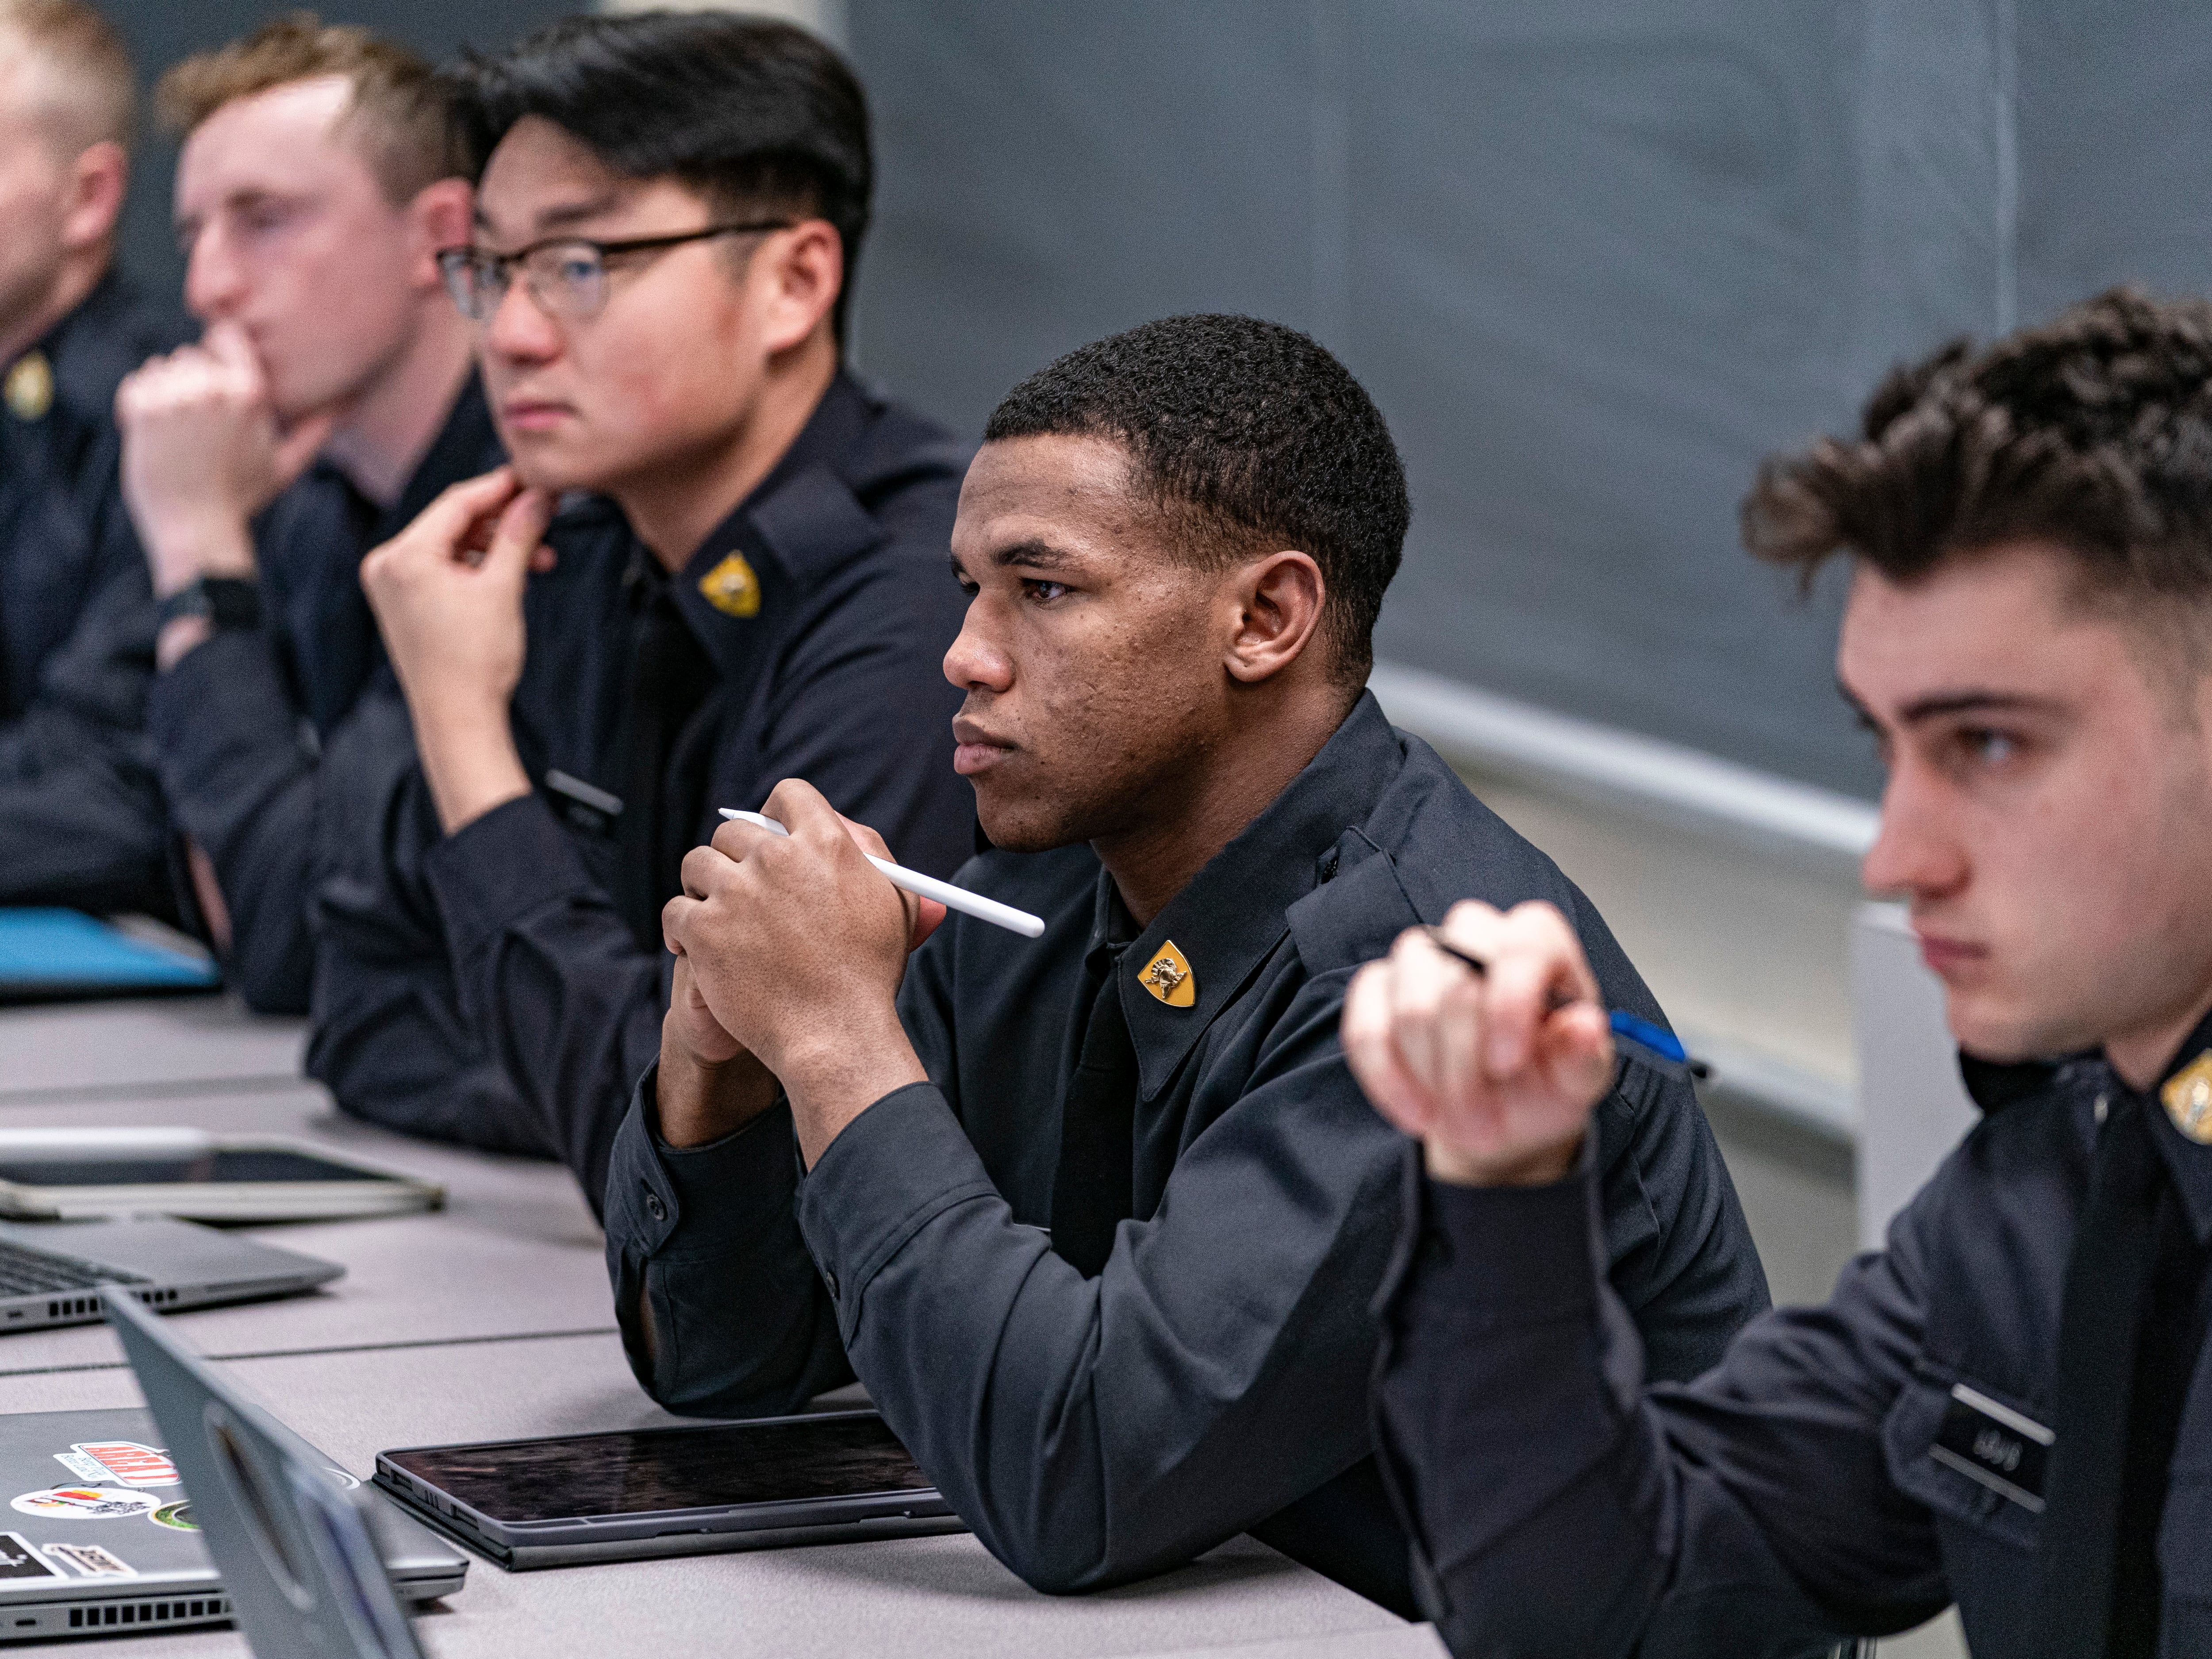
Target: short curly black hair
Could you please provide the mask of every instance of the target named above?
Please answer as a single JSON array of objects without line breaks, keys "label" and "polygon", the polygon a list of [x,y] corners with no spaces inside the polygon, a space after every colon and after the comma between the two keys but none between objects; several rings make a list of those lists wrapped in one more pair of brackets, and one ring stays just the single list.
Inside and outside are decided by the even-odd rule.
[{"label": "short curly black hair", "polygon": [[1744,542],[1755,556],[1812,574],[1831,554],[1845,550],[1899,583],[1918,580],[1948,560],[2013,542],[2049,543],[2077,562],[2084,596],[2133,607],[2212,603],[2212,304],[2198,299],[2157,300],[2124,286],[2071,307],[2050,322],[1979,349],[1961,338],[1921,362],[1893,371],[1866,405],[1857,441],[1824,437],[1802,452],[1768,458],[1741,509]]},{"label": "short curly black hair", "polygon": [[1219,567],[1272,549],[1297,549],[1314,558],[1325,582],[1323,627],[1335,678],[1361,685],[1372,665],[1372,632],[1384,594],[1400,564],[1411,513],[1402,461],[1378,409],[1343,364],[1308,336],[1283,325],[1238,314],[1191,314],[1156,320],[1073,350],[1012,388],[988,419],[985,442],[1039,435],[1083,435],[1109,438],[1127,448],[1137,487],[1175,524],[1175,543],[1197,563]]},{"label": "short curly black hair", "polygon": [[613,170],[633,178],[675,177],[733,216],[761,210],[824,218],[840,233],[845,275],[832,319],[841,342],[860,252],[868,227],[873,179],[869,111],[862,85],[842,58],[811,33],[778,20],[708,12],[656,11],[622,15],[574,15],[544,26],[495,55],[469,52],[442,75],[475,174],[479,174],[499,142],[525,117],[538,116],[567,131]]}]

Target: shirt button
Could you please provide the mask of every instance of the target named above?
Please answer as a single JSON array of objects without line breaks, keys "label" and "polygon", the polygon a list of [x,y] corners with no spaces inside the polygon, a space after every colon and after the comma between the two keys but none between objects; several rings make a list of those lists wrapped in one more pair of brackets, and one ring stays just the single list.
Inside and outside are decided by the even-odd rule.
[{"label": "shirt button", "polygon": [[823,1276],[824,1283],[829,1293],[834,1301],[837,1300],[840,1295],[839,1279],[834,1271],[825,1270]]},{"label": "shirt button", "polygon": [[647,1187],[645,1196],[645,1207],[649,1216],[656,1222],[665,1221],[667,1218],[666,1206],[659,1194]]}]

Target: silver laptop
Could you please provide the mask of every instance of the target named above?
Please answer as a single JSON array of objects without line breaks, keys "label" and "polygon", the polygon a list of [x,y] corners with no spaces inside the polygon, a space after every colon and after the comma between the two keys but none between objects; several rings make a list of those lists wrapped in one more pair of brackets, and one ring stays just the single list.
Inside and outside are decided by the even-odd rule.
[{"label": "silver laptop", "polygon": [[[150,1411],[126,1409],[0,1415],[0,1474],[9,1502],[0,1511],[0,1643],[34,1642],[100,1632],[193,1627],[220,1624],[233,1618],[232,1596],[199,1528],[199,1510],[181,1484],[188,1458],[171,1459],[170,1443]],[[418,1601],[452,1593],[465,1583],[467,1559],[375,1499],[382,1511],[376,1523],[394,1582],[405,1597]],[[151,1398],[155,1389],[141,1370],[142,1385]]]},{"label": "silver laptop", "polygon": [[404,1603],[453,1593],[464,1583],[467,1559],[397,1512],[185,1347],[143,1306],[118,1297],[110,1316],[148,1399],[167,1468],[150,1471],[179,1478],[192,1498],[185,1507],[194,1541],[206,1546],[199,1571],[211,1580],[207,1557],[221,1575],[216,1597],[259,1659],[319,1655],[326,1659],[422,1659]]},{"label": "silver laptop", "polygon": [[342,1277],[344,1268],[322,1260],[187,1222],[168,1219],[0,1225],[0,1333],[99,1322],[104,1304],[97,1287],[106,1282],[125,1285],[140,1303],[165,1312],[302,1292]]}]

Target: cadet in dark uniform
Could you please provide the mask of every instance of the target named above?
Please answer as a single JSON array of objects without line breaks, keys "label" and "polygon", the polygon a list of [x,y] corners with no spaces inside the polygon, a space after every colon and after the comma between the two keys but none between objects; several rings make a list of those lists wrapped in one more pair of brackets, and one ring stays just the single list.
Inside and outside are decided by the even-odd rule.
[{"label": "cadet in dark uniform", "polygon": [[1942,978],[1981,1122],[1823,1307],[1778,1312],[1743,1334],[1718,1367],[1686,1387],[1639,1388],[1638,1338],[1594,1267],[1597,1163],[1583,1127],[1611,1071],[1596,984],[1563,920],[1538,908],[1455,912],[1449,936],[1489,963],[1482,981],[1413,936],[1355,981],[1344,1022],[1346,1051],[1378,1105],[1425,1142],[1393,1276],[1378,1412],[1389,1467],[1417,1535],[1425,1602],[1455,1651],[1473,1656],[1764,1654],[1911,1627],[1955,1601],[1976,1659],[2212,1654],[2212,1367],[2205,1364],[2212,1210],[2212,307],[2118,292],[1980,352],[1960,345],[1893,378],[1868,405],[1863,435],[1768,464],[1745,515],[1753,550],[1804,570],[1846,549],[1857,567],[1838,657],[1841,684],[1881,743],[1890,777],[1867,884],[1906,896],[1927,962]]},{"label": "cadet in dark uniform", "polygon": [[[845,274],[866,227],[871,179],[864,95],[848,68],[816,39],[787,25],[710,15],[569,19],[462,73],[455,91],[483,167],[472,246],[447,256],[454,296],[479,324],[483,377],[515,466],[450,491],[362,568],[407,705],[423,770],[398,791],[349,788],[336,817],[378,827],[327,879],[317,974],[316,1065],[350,1109],[402,1123],[457,1086],[435,1069],[457,1041],[410,1028],[426,941],[458,983],[463,1034],[483,1048],[507,1095],[480,1108],[544,1136],[599,1202],[609,1152],[636,1077],[653,1058],[671,982],[658,917],[721,805],[755,807],[784,776],[813,776],[842,810],[884,824],[909,864],[947,872],[974,849],[972,802],[951,766],[953,692],[939,667],[960,608],[942,565],[963,454],[942,431],[864,386],[841,365]],[[539,546],[556,493],[595,492]],[[501,1130],[448,1121],[447,1132],[477,1139]]]},{"label": "cadet in dark uniform", "polygon": [[[319,775],[342,729],[375,678],[383,655],[358,578],[359,559],[447,487],[504,459],[471,367],[469,332],[442,295],[434,250],[465,236],[471,191],[454,173],[453,136],[427,62],[363,32],[291,16],[171,68],[157,89],[164,118],[182,139],[174,199],[191,308],[209,325],[205,342],[145,365],[122,388],[125,479],[161,602],[160,673],[149,712],[167,794],[189,845],[198,897],[233,986],[263,1012],[304,1012],[309,1008]],[[348,763],[380,775],[412,768],[404,731],[372,753],[354,743]]]},{"label": "cadet in dark uniform", "polygon": [[[607,1182],[608,1253],[626,1345],[640,1379],[670,1408],[716,1416],[783,1411],[855,1376],[986,1546],[1036,1586],[1086,1590],[1170,1568],[1247,1530],[1390,1607],[1411,1612],[1404,1537],[1376,1478],[1364,1398],[1398,1181],[1395,1138],[1363,1106],[1335,1039],[1339,1001],[1353,968],[1401,928],[1468,895],[1546,897],[1571,913],[1613,996],[1655,1021],[1662,1016],[1595,911],[1550,861],[1485,809],[1428,747],[1392,729],[1364,689],[1372,624],[1407,526],[1403,470],[1376,410],[1340,365],[1303,335],[1246,318],[1194,316],[1152,324],[1065,357],[1008,395],[963,485],[953,559],[969,609],[945,671],[968,695],[954,731],[992,850],[966,866],[961,882],[1044,919],[1034,941],[956,914],[904,964],[908,915],[811,789],[792,782],[771,798],[792,838],[734,823],[690,858],[665,926],[683,957],[658,1069],[642,1081]],[[1727,1173],[1686,1084],[1627,1073],[1603,1110],[1605,1261],[1661,1365],[1692,1375],[1767,1298]]]},{"label": "cadet in dark uniform", "polygon": [[112,270],[115,223],[124,199],[135,98],[131,63],[118,35],[90,7],[61,4],[21,7],[0,0],[0,903],[43,903],[172,915],[161,800],[143,728],[155,623],[143,562],[119,492],[113,394],[125,373],[183,338],[182,319],[142,303]]}]

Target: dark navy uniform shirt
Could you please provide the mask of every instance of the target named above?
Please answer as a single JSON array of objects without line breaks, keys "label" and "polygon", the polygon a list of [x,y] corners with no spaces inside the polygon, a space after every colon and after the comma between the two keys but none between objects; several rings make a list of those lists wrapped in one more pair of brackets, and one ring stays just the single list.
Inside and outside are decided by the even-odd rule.
[{"label": "dark navy uniform shirt", "polygon": [[[262,619],[258,628],[220,630],[156,678],[148,712],[165,789],[178,825],[208,854],[232,924],[226,977],[252,1006],[265,1012],[307,1012],[312,971],[310,874],[322,757],[380,672],[389,681],[377,629],[358,577],[365,554],[403,528],[446,487],[500,465],[505,459],[479,386],[472,376],[395,502],[380,510],[333,465],[319,460],[258,516],[253,530]],[[382,729],[374,755],[358,738],[349,745],[349,763],[389,774],[412,767],[411,733]]]},{"label": "dark navy uniform shirt", "polygon": [[[1061,1105],[1082,1023],[1085,962],[1116,908],[1110,879],[1086,846],[1027,857],[994,850],[967,866],[962,884],[1044,916],[1048,931],[1031,942],[956,914],[910,959],[900,1013],[930,1079],[874,1103],[801,1176],[786,1105],[708,1146],[673,1152],[657,1138],[650,1073],[623,1129],[607,1187],[608,1257],[626,1344],[641,1382],[671,1410],[726,1417],[785,1411],[854,1375],[962,1517],[1002,1561],[1042,1589],[1088,1589],[1170,1568],[1247,1530],[1381,1601],[1411,1613],[1405,1546],[1371,1461],[1366,1389],[1378,1329],[1371,1305],[1395,1236],[1399,1140],[1367,1105],[1340,1055],[1338,1020],[1350,975],[1411,924],[1437,921],[1456,899],[1550,899],[1572,919],[1610,999],[1657,1022],[1663,1016],[1591,906],[1551,861],[1481,805],[1429,747],[1394,730],[1364,695],[1319,757],[1145,928],[1114,969],[1138,1062],[1132,1199],[1102,1273],[1089,1279],[1050,1251]],[[1767,1302],[1764,1277],[1719,1155],[1687,1084],[1627,1070],[1601,1109],[1606,1255],[1613,1279],[1663,1367],[1692,1376]],[[1139,977],[1170,941],[1196,980],[1191,1007],[1156,1000]],[[641,1291],[649,1298],[658,1344],[649,1358],[638,1324]]]},{"label": "dark navy uniform shirt", "polygon": [[[596,1208],[611,1146],[637,1077],[656,1056],[673,961],[659,943],[659,909],[677,890],[680,852],[711,837],[720,805],[756,808],[783,778],[805,778],[842,812],[877,827],[902,863],[946,874],[974,848],[973,794],[952,768],[950,723],[961,698],[941,671],[965,603],[947,568],[950,531],[967,453],[940,429],[840,374],[778,465],[672,577],[606,501],[587,501],[563,513],[550,536],[558,562],[526,592],[528,653],[512,710],[514,737],[535,789],[443,838],[418,769],[343,764],[323,790],[313,890],[317,945],[309,1066],[347,1109],[411,1131],[492,1146],[547,1149],[570,1164]],[[641,789],[634,782],[634,661],[640,617],[652,606],[684,634],[705,683],[667,736],[666,762]],[[410,729],[397,689],[374,689],[325,767],[351,741],[380,753]],[[623,817],[650,810],[667,831],[641,889]]]},{"label": "dark navy uniform shirt", "polygon": [[142,303],[112,274],[46,337],[6,366],[9,396],[0,401],[0,903],[63,903],[96,911],[143,909],[173,915],[163,806],[143,726],[146,690],[153,672],[154,607],[147,566],[121,496],[113,397],[122,376],[188,337],[181,319]]},{"label": "dark navy uniform shirt", "polygon": [[[1966,1068],[1984,1118],[1890,1228],[1886,1249],[1855,1259],[1825,1306],[1778,1311],[1744,1333],[1719,1366],[1689,1386],[1642,1389],[1637,1336],[1598,1271],[1592,1172],[1543,1189],[1456,1189],[1411,1176],[1377,1403],[1389,1464],[1415,1527],[1428,1608],[1455,1654],[1692,1656],[1787,1652],[1839,1635],[1885,1635],[1916,1626],[1955,1601],[1975,1659],[2027,1659],[2037,1654],[2043,1450],[2051,1443],[2060,1306],[2076,1218],[2086,1201],[2100,1107],[2125,1088],[2100,1058],[2055,1066]],[[2180,1428],[2160,1538],[2165,1659],[2212,1654],[2212,1366],[2197,1363]],[[2154,1099],[2146,1109],[2188,1226],[2201,1247],[2212,1237],[2212,1148],[2185,1139]],[[2212,1045],[2209,1020],[2179,1052],[2188,1060]],[[2212,1280],[2195,1296],[2200,1353]]]}]

